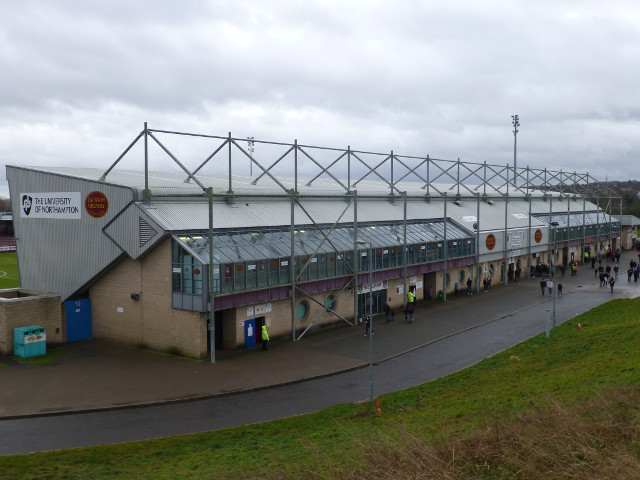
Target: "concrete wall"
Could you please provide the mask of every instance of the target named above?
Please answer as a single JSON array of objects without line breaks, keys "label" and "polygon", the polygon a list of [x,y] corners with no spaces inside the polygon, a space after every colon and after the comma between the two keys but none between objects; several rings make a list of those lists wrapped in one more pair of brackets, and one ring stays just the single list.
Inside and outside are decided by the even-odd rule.
[{"label": "concrete wall", "polygon": [[0,290],[0,353],[7,354],[12,354],[14,349],[14,328],[35,325],[46,328],[47,344],[53,344],[62,343],[64,338],[61,303],[61,299],[59,295],[28,291],[19,289]]}]

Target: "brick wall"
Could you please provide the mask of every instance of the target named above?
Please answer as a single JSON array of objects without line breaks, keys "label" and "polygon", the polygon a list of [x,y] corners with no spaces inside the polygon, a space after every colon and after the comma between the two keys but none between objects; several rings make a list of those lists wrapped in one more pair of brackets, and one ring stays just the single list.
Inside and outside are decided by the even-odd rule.
[{"label": "brick wall", "polygon": [[[173,309],[171,305],[172,294],[171,289],[170,239],[167,239],[141,259],[135,260],[125,257],[100,278],[90,289],[93,317],[93,338],[106,339],[153,349],[175,353],[194,358],[206,357],[206,314],[183,310]],[[134,301],[131,297],[132,293],[140,294],[140,299]]]},{"label": "brick wall", "polygon": [[62,343],[64,336],[60,295],[42,294],[36,292],[26,293],[20,289],[0,290],[0,353],[7,354],[12,354],[14,345],[14,328],[35,325],[46,328],[47,344],[55,344]]}]

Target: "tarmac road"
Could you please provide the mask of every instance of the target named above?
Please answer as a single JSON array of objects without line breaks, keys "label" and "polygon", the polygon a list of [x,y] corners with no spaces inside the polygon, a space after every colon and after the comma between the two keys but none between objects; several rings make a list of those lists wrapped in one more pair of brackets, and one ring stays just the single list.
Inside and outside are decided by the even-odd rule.
[{"label": "tarmac road", "polygon": [[[116,443],[206,431],[266,421],[314,412],[339,403],[368,401],[369,371],[366,366],[351,371],[260,390],[168,404],[92,412],[0,420],[0,455],[5,455]],[[432,311],[433,321],[426,324],[433,338],[428,344],[393,354],[387,341],[392,330],[379,327],[374,338],[374,350],[384,350],[387,359],[376,364],[373,369],[374,396],[424,383],[460,370],[544,331],[546,310],[551,308],[551,299],[540,295],[537,279],[516,287],[520,293],[505,287],[499,298],[481,294],[462,301],[475,299],[465,307]],[[640,287],[621,278],[614,294],[594,283],[590,268],[582,278],[576,278],[570,292],[569,279],[564,280],[566,294],[557,299],[557,324],[569,321],[575,316],[613,298],[638,296]],[[360,356],[368,351],[368,338],[363,338],[361,329],[351,329],[349,336],[337,340],[327,348],[338,350],[357,344]],[[415,325],[402,324],[394,325],[395,332],[404,331],[410,336]]]}]

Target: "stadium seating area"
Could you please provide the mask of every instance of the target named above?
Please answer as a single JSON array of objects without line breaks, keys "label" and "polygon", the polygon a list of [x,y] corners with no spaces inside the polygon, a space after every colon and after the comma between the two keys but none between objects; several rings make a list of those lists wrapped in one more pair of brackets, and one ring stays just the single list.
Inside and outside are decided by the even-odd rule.
[{"label": "stadium seating area", "polygon": [[15,251],[16,249],[16,244],[15,239],[12,235],[0,234],[0,251]]}]

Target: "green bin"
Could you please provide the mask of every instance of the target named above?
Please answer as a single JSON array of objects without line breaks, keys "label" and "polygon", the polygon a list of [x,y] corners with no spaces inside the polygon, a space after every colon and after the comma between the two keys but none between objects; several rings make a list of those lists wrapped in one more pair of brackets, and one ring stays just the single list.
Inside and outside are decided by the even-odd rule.
[{"label": "green bin", "polygon": [[28,358],[46,355],[46,329],[36,325],[29,326],[14,328],[14,355],[23,358]]}]

